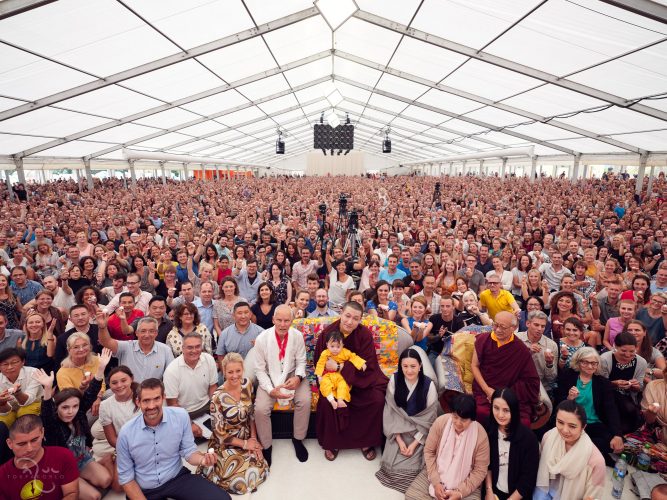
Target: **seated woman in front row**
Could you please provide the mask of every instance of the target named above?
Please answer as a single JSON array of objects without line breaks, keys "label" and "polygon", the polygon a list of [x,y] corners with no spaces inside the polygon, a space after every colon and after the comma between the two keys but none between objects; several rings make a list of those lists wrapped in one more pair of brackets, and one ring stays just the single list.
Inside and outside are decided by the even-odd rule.
[{"label": "seated woman in front row", "polygon": [[491,397],[492,410],[487,427],[490,447],[490,465],[486,480],[486,499],[513,500],[532,497],[535,484],[539,460],[539,445],[534,433],[520,422],[519,400],[510,388],[495,389]]},{"label": "seated woman in front row", "polygon": [[480,486],[485,480],[489,468],[490,455],[488,438],[483,426],[476,421],[476,404],[472,395],[462,394],[454,399],[451,406],[452,412],[438,417],[431,427],[424,449],[425,467],[406,491],[405,500],[432,500],[432,498],[454,500],[481,500]]},{"label": "seated woman in front row", "polygon": [[397,365],[401,368],[392,375],[388,384],[383,415],[383,431],[386,437],[385,447],[382,455],[381,468],[375,475],[384,486],[404,493],[415,478],[424,468],[424,444],[430,428],[437,416],[438,406],[437,390],[432,380],[424,375],[422,359],[417,349],[410,347],[402,352]]},{"label": "seated woman in front row", "polygon": [[587,420],[585,409],[573,400],[567,400],[560,403],[556,410],[556,427],[545,434],[542,440],[541,453],[535,491],[532,500],[564,500],[600,498],[605,481],[606,472],[604,459],[585,431]]}]

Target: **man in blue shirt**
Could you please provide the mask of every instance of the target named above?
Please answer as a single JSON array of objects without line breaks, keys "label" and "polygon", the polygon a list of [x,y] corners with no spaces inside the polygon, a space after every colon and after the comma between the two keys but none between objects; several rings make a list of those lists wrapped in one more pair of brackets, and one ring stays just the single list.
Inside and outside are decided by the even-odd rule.
[{"label": "man in blue shirt", "polygon": [[388,266],[386,269],[382,269],[379,274],[379,280],[383,280],[389,283],[393,283],[393,281],[397,279],[402,279],[406,277],[406,273],[397,268],[399,257],[395,254],[390,254],[387,259]]},{"label": "man in blue shirt", "polygon": [[210,467],[215,465],[217,458],[215,454],[203,453],[197,450],[191,428],[190,418],[185,410],[179,407],[163,407],[164,397],[164,386],[160,380],[152,378],[142,381],[137,399],[142,413],[133,418],[124,425],[119,434],[116,446],[118,477],[127,497],[133,499],[193,498],[231,500],[229,494],[200,475],[192,474],[182,463],[182,458],[194,466]]}]

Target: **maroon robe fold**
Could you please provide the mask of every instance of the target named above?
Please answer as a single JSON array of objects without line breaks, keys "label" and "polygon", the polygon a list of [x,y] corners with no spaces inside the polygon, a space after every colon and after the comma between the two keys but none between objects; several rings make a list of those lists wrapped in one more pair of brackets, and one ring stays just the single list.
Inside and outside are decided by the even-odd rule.
[{"label": "maroon robe fold", "polygon": [[[481,373],[486,383],[494,389],[503,388],[511,388],[519,400],[521,420],[524,425],[530,426],[534,406],[539,402],[540,380],[530,351],[523,342],[517,338],[499,348],[496,341],[491,338],[490,333],[485,333],[477,336],[475,343],[475,349],[478,359]],[[473,392],[477,405],[477,420],[484,424],[490,413],[490,404],[486,395],[476,381],[473,381]]]},{"label": "maroon robe fold", "polygon": [[[319,397],[316,412],[316,428],[318,440],[323,449],[330,450],[375,447],[383,443],[383,425],[382,421],[386,388],[388,380],[379,367],[372,334],[368,328],[360,324],[344,341],[345,347],[365,360],[367,367],[365,371],[358,370],[349,362],[345,363],[341,373],[351,388],[351,400],[346,408],[334,410],[325,397]],[[317,341],[313,359],[318,360],[326,346],[326,336],[329,331],[339,329],[339,320],[323,330]]]}]

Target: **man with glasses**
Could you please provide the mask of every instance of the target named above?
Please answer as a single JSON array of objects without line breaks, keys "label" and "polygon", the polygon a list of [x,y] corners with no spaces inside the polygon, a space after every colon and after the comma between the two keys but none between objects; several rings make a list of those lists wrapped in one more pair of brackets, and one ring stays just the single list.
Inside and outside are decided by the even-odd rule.
[{"label": "man with glasses", "polygon": [[458,272],[458,276],[465,277],[468,281],[468,288],[472,290],[479,295],[485,288],[485,278],[481,271],[476,268],[477,261],[476,257],[472,255],[468,255],[465,259],[465,264]]},{"label": "man with glasses", "polygon": [[187,411],[190,418],[192,431],[195,438],[202,437],[202,428],[194,420],[208,414],[211,398],[218,386],[218,377],[216,363],[212,355],[202,351],[202,337],[195,333],[188,333],[183,338],[182,354],[167,366],[164,375],[165,394],[168,406],[182,407]]},{"label": "man with glasses", "polygon": [[473,392],[477,405],[477,420],[484,425],[490,414],[490,399],[496,388],[511,388],[519,401],[521,421],[525,426],[530,426],[534,408],[539,401],[540,387],[540,379],[532,357],[531,351],[514,333],[518,325],[517,317],[508,311],[500,311],[494,318],[493,331],[476,336],[471,366],[474,379],[473,384]]},{"label": "man with glasses", "polygon": [[23,415],[30,414],[39,415],[41,410],[42,387],[32,376],[38,369],[24,365],[26,354],[23,349],[13,347],[0,351],[0,421],[10,428],[16,419]]},{"label": "man with glasses", "polygon": [[[135,301],[134,307],[139,310],[145,315],[148,311],[148,306],[152,296],[149,292],[142,291],[140,287],[141,279],[138,274],[133,273],[128,274],[126,283],[127,287],[127,293],[131,294]],[[120,293],[112,298],[108,305],[104,308],[104,312],[110,314],[114,313],[119,306],[120,298],[124,294]]]},{"label": "man with glasses", "polygon": [[486,309],[490,318],[495,321],[495,317],[498,313],[503,311],[520,316],[521,311],[513,296],[509,291],[502,289],[501,285],[501,281],[499,277],[495,275],[490,275],[486,281],[488,288],[480,293],[479,298],[480,306]]}]

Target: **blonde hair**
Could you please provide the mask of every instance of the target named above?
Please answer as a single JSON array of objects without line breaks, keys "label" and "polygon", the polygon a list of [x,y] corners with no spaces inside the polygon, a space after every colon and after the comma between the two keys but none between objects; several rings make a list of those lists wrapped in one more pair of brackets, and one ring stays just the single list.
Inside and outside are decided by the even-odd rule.
[{"label": "blonde hair", "polygon": [[233,363],[237,363],[244,364],[244,359],[239,353],[231,352],[227,353],[220,363],[221,369],[224,376],[227,365]]},{"label": "blonde hair", "polygon": [[[84,365],[92,363],[93,358],[92,345],[90,339],[90,337],[86,334],[78,331],[73,333],[67,338],[66,343],[68,353],[72,347],[77,340],[83,340],[87,343],[90,348],[84,363]],[[71,358],[71,354],[67,354],[69,355],[61,362],[61,367],[69,368],[73,368],[77,366],[72,362]]]},{"label": "blonde hair", "polygon": [[26,334],[23,340],[21,345],[23,349],[27,349],[27,343],[29,339],[29,334],[27,328],[27,324],[30,318],[34,316],[38,316],[42,321],[43,326],[42,330],[42,335],[40,341],[40,346],[46,347],[48,343],[47,340],[48,332],[46,322],[42,316],[35,310],[28,311],[23,328],[24,333]]}]

